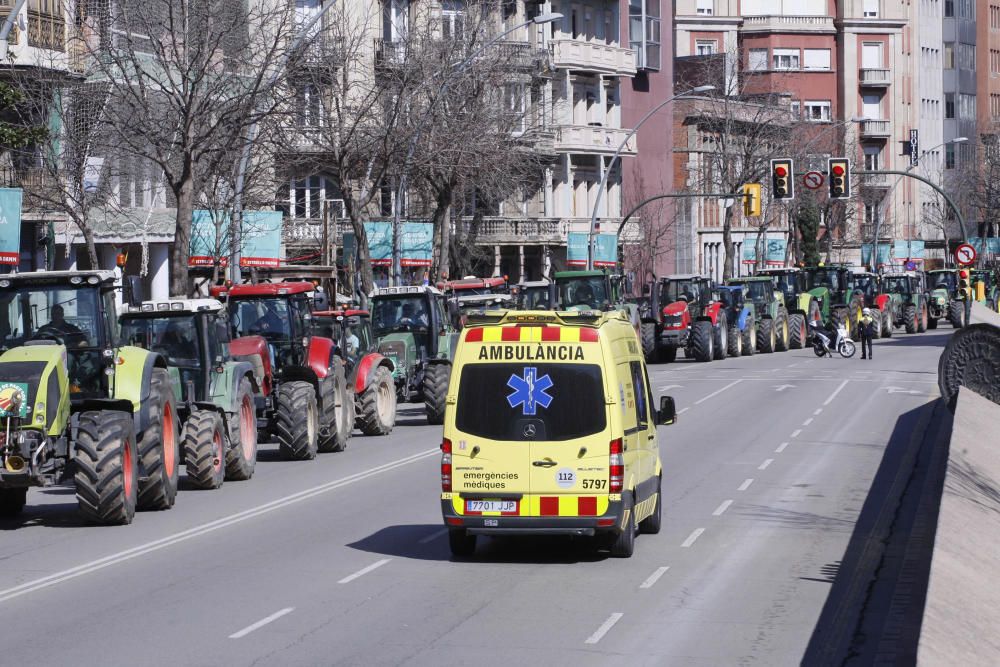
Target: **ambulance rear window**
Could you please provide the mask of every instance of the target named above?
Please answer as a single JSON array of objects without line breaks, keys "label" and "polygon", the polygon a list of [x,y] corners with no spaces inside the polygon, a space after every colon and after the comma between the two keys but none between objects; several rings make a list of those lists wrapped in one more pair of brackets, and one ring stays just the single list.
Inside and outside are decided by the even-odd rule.
[{"label": "ambulance rear window", "polygon": [[463,367],[459,386],[456,419],[456,429],[470,435],[494,440],[517,441],[558,441],[574,439],[602,432],[606,426],[606,408],[600,367],[593,364],[504,363],[500,364],[471,364]]}]

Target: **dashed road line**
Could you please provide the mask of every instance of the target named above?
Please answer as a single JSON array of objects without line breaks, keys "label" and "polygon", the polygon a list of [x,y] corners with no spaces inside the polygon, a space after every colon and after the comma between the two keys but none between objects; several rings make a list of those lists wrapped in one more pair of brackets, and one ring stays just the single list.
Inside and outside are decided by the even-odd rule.
[{"label": "dashed road line", "polygon": [[388,563],[392,559],[382,559],[338,581],[338,584],[347,584],[363,576]]},{"label": "dashed road line", "polygon": [[801,434],[802,430],[798,429],[791,433],[790,437],[794,438],[798,437]]},{"label": "dashed road line", "polygon": [[738,384],[743,381],[740,379],[738,379],[718,390],[710,394],[695,402],[696,405],[704,402],[720,394],[730,388]]},{"label": "dashed road line", "polygon": [[705,532],[705,528],[698,528],[691,533],[688,537],[681,545],[681,547],[686,548],[692,546],[697,539]]},{"label": "dashed road line", "polygon": [[678,414],[682,414],[690,409],[690,407],[684,407],[678,411]]},{"label": "dashed road line", "polygon": [[837,388],[826,400],[823,404],[825,406],[829,405],[845,387],[846,387],[850,380],[843,380],[841,384]]},{"label": "dashed road line", "polygon": [[822,407],[818,409],[813,412],[813,415],[816,416],[820,415],[823,411]]},{"label": "dashed road line", "polygon": [[294,607],[289,607],[278,611],[228,636],[231,639],[240,639],[261,628],[294,611]]},{"label": "dashed road line", "polygon": [[426,544],[431,542],[447,534],[448,529],[442,529],[435,532],[418,540],[418,544]]},{"label": "dashed road line", "polygon": [[585,644],[597,644],[613,627],[624,615],[620,612],[616,612],[611,614],[609,618],[591,635],[585,640]]},{"label": "dashed road line", "polygon": [[640,586],[641,589],[647,589],[652,587],[662,576],[665,573],[669,570],[669,566],[663,566],[656,569]]},{"label": "dashed road line", "polygon": [[813,422],[813,418],[811,417],[804,421],[802,425],[804,427],[810,426],[809,425]]},{"label": "dashed road line", "polygon": [[720,504],[720,506],[713,512],[713,516],[720,516],[733,504],[733,500],[729,499]]},{"label": "dashed road line", "polygon": [[738,487],[738,491],[745,491],[751,486],[754,481],[754,478],[748,478]]},{"label": "dashed road line", "polygon": [[783,442],[776,448],[775,453],[780,453],[784,451],[787,446],[788,446],[789,442]]},{"label": "dashed road line", "polygon": [[757,468],[760,470],[765,470],[772,463],[774,459],[767,459]]}]

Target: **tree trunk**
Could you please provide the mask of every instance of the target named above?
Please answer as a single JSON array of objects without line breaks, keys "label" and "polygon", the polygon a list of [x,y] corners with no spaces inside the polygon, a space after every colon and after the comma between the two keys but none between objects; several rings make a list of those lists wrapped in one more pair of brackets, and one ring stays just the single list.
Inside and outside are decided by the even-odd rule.
[{"label": "tree trunk", "polygon": [[373,274],[369,244],[363,220],[357,215],[352,205],[348,212],[356,240],[357,268],[360,274],[362,292],[366,296],[373,291],[375,286]]},{"label": "tree trunk", "polygon": [[191,229],[194,204],[194,178],[189,176],[181,180],[178,186],[174,191],[177,201],[176,222],[174,240],[170,247],[170,295],[176,297],[189,297],[190,285],[188,267],[190,252]]},{"label": "tree trunk", "polygon": [[75,221],[83,236],[91,268],[96,269],[100,268],[95,239],[92,231],[85,222]]},{"label": "tree trunk", "polygon": [[447,185],[437,189],[435,207],[432,217],[434,236],[432,254],[432,263],[431,282],[435,283],[446,278],[449,272],[450,232],[450,209],[453,196],[453,188]]},{"label": "tree trunk", "polygon": [[725,252],[723,275],[723,281],[729,280],[734,274],[734,247],[732,236],[733,206],[729,206],[725,210],[723,229],[723,240]]}]

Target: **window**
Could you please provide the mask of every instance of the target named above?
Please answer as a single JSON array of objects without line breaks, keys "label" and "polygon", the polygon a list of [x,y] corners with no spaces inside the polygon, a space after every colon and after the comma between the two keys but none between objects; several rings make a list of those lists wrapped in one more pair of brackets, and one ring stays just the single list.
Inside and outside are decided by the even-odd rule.
[{"label": "window", "polygon": [[958,116],[959,120],[975,120],[976,112],[976,95],[959,94],[959,101]]},{"label": "window", "polygon": [[829,49],[804,49],[803,58],[804,68],[808,70],[827,70],[831,69],[831,53]]},{"label": "window", "polygon": [[957,49],[957,66],[961,69],[972,70],[976,69],[976,59],[975,54],[976,48],[974,44],[959,43]]},{"label": "window", "polygon": [[713,15],[714,12],[713,7],[713,0],[697,0],[697,8],[696,10],[698,15]]},{"label": "window", "polygon": [[818,122],[831,121],[831,101],[806,101],[805,103],[805,119],[809,121]]},{"label": "window", "polygon": [[717,52],[717,41],[713,40],[696,40],[696,47],[695,51],[697,55],[701,56],[713,54]]},{"label": "window", "polygon": [[947,143],[945,147],[945,168],[950,170],[955,169],[956,163],[955,144],[951,143]]},{"label": "window", "polygon": [[797,100],[791,102],[790,106],[790,110],[793,118],[801,118],[801,102]]},{"label": "window", "polygon": [[462,0],[443,0],[442,5],[442,37],[447,40],[461,41],[464,37],[464,27],[466,6]]},{"label": "window", "polygon": [[877,18],[879,15],[879,0],[864,0],[863,9],[863,16],[866,18]]},{"label": "window", "polygon": [[524,84],[520,83],[511,83],[505,85],[505,96],[506,110],[513,116],[513,131],[517,136],[525,131],[525,101],[526,89]]},{"label": "window", "polygon": [[800,69],[800,53],[798,49],[774,49],[772,57],[772,69],[777,70],[785,70]]},{"label": "window", "polygon": [[630,0],[629,7],[629,34],[630,48],[636,52],[636,65],[638,69],[651,70],[659,70],[661,65],[661,38],[660,33],[661,25],[659,0]]},{"label": "window", "polygon": [[955,119],[955,97],[954,93],[945,93],[945,119]]},{"label": "window", "polygon": [[880,153],[881,155],[881,148],[877,146],[863,146],[865,170],[870,171],[878,171],[881,166]]},{"label": "window", "polygon": [[290,185],[291,206],[290,211],[291,216],[297,218],[321,218],[324,196],[329,199],[339,192],[333,184],[323,177],[315,175],[300,179],[292,179]]},{"label": "window", "polygon": [[632,361],[629,365],[634,395],[637,426],[639,430],[645,430],[648,426],[648,411],[650,406],[646,404],[648,393],[645,388],[644,376],[641,363],[637,361]]},{"label": "window", "polygon": [[944,17],[954,17],[954,0],[944,0]]},{"label": "window", "polygon": [[748,70],[753,71],[766,71],[768,68],[768,49],[765,48],[761,49],[750,49],[748,59]]},{"label": "window", "polygon": [[296,119],[298,127],[319,127],[323,124],[322,103],[319,87],[314,84],[307,84],[299,87],[296,91]]},{"label": "window", "polygon": [[954,69],[955,65],[955,46],[953,42],[946,42],[944,45],[944,56],[943,65],[944,69]]}]

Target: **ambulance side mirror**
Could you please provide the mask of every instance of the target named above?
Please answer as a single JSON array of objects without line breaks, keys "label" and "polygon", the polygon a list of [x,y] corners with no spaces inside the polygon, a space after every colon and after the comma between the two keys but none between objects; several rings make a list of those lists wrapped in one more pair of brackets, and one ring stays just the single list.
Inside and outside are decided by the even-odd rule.
[{"label": "ambulance side mirror", "polygon": [[657,417],[656,421],[657,425],[671,425],[675,423],[677,418],[675,403],[673,397],[669,396],[663,396],[660,400],[660,407],[657,413]]}]

